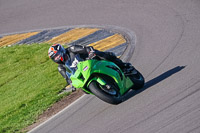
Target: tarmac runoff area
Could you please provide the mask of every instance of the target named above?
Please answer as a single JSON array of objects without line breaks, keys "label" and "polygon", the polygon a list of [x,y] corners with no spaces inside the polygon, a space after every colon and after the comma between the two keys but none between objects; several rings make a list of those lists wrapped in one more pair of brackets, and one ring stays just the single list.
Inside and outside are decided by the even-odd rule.
[{"label": "tarmac runoff area", "polygon": [[72,46],[77,44],[85,46],[87,45],[92,46],[96,49],[102,51],[109,52],[107,51],[112,52],[116,54],[116,56],[120,57],[126,49],[128,45],[129,41],[127,35],[121,32],[121,28],[120,30],[115,30],[120,28],[116,27],[118,28],[112,27],[107,27],[109,28],[101,27],[100,27],[79,26],[75,27],[57,28],[44,30],[39,30],[27,32],[11,34],[7,35],[0,35],[0,48],[5,47],[14,46],[12,45],[30,44],[28,45],[35,43],[46,43],[53,44],[58,43],[64,45]]}]

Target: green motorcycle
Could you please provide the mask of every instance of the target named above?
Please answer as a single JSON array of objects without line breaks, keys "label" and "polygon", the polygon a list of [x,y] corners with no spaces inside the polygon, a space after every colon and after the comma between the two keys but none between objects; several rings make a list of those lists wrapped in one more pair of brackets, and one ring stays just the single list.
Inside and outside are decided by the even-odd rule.
[{"label": "green motorcycle", "polygon": [[122,102],[122,96],[131,89],[139,89],[143,87],[144,85],[144,78],[140,72],[136,70],[133,71],[136,71],[132,74],[125,75],[122,71],[117,65],[112,62],[104,60],[103,60],[89,59],[91,60],[82,61],[78,62],[77,65],[76,69],[72,75],[70,75],[70,78],[72,82],[72,85],[76,88],[80,88],[85,92],[88,94],[92,94],[96,96],[100,99],[108,103],[113,104],[118,104]]}]

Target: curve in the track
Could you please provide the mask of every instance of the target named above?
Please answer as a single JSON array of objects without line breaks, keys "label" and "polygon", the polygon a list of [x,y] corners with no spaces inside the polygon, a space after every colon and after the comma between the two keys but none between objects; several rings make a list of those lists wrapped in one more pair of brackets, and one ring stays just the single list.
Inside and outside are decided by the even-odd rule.
[{"label": "curve in the track", "polygon": [[[19,31],[67,25],[82,25],[87,24],[102,25],[115,25],[126,28],[135,32],[136,36],[136,47],[130,61],[138,70],[142,72],[145,77],[147,82],[143,90],[130,96],[128,100],[117,106],[110,105],[103,102],[94,97],[86,95],[72,106],[68,108],[33,132],[40,132],[61,133],[65,132],[74,133],[109,133],[113,132],[120,133],[170,133],[200,133],[200,106],[199,102],[200,96],[200,75],[199,71],[200,61],[199,59],[200,55],[200,31],[200,0],[170,0],[166,1],[154,0],[151,1],[143,0],[138,1],[134,0],[121,0],[99,1],[88,0],[82,1],[78,0],[68,1],[62,0],[58,2],[54,0],[51,1],[45,0],[38,2],[21,0],[22,4],[8,1],[0,3],[1,26],[1,34]],[[22,18],[25,21],[21,22]]]},{"label": "curve in the track", "polygon": [[53,44],[58,43],[64,45],[72,46],[77,44],[85,46],[88,45],[92,46],[96,49],[103,51],[105,51],[114,52],[117,56],[121,56],[124,51],[127,47],[129,42],[127,42],[126,36],[122,34],[117,31],[118,28],[115,26],[117,28],[102,26],[70,26],[72,27],[67,27],[59,29],[60,28],[54,28],[43,30],[39,30],[21,33],[17,33],[8,35],[1,35],[0,42],[0,47],[9,47],[15,45],[25,44],[42,43],[46,43]]}]

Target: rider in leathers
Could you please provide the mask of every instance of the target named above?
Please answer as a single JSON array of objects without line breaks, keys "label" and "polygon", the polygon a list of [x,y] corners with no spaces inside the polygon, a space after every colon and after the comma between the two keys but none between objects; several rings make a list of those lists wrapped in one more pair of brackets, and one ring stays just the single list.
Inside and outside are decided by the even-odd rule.
[{"label": "rider in leathers", "polygon": [[[51,59],[55,62],[58,63],[58,70],[60,74],[64,77],[68,85],[71,85],[71,81],[67,74],[66,73],[66,65],[65,67],[66,62],[70,62],[72,66],[73,65],[76,65],[76,59],[77,55],[83,60],[91,59],[92,58],[96,56],[97,56],[101,59],[102,59],[114,62],[117,65],[126,73],[128,73],[131,71],[133,71],[134,67],[129,63],[124,63],[118,58],[117,58],[115,54],[111,52],[103,52],[96,50],[91,46],[87,46],[75,45],[69,47],[65,49],[62,45],[58,44],[53,44],[49,49],[48,54]],[[72,86],[73,87],[70,87],[72,90],[73,91],[77,90]]]}]

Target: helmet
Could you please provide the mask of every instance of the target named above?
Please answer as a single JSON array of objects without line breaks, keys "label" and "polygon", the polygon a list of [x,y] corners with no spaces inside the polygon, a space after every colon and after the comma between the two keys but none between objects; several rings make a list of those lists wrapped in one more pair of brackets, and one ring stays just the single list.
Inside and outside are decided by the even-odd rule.
[{"label": "helmet", "polygon": [[59,44],[55,44],[51,46],[48,51],[49,58],[50,58],[55,62],[59,64],[64,64],[67,59],[66,52],[65,48],[61,45]]}]

